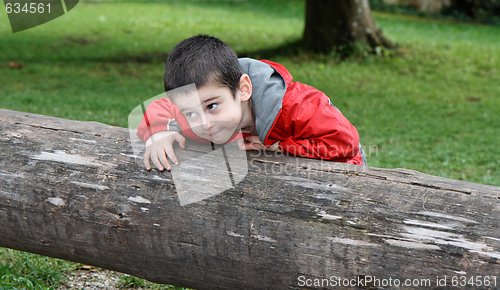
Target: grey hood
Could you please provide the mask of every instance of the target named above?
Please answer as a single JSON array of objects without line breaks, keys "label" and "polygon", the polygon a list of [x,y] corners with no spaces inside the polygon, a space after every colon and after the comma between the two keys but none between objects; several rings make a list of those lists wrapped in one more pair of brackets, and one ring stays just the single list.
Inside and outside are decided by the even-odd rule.
[{"label": "grey hood", "polygon": [[282,103],[286,90],[286,85],[284,80],[281,75],[277,72],[269,65],[263,62],[249,58],[239,58],[239,64],[243,73],[248,74],[252,83],[252,94],[251,99],[252,105],[252,109],[255,119],[256,130],[261,142],[264,142],[265,139],[278,114],[282,107]]}]

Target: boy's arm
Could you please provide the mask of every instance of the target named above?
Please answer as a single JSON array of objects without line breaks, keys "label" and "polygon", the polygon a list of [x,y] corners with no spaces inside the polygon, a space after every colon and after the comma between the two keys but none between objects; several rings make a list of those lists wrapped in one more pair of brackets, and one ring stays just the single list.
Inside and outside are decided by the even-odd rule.
[{"label": "boy's arm", "polygon": [[307,87],[306,93],[299,97],[292,98],[284,109],[284,119],[288,127],[288,131],[292,135],[279,143],[279,149],[287,152],[293,155],[310,158],[352,163],[352,159],[359,154],[359,136],[356,129],[342,114],[338,109],[331,104],[329,98],[321,92],[311,87]]},{"label": "boy's arm", "polygon": [[178,109],[169,99],[165,98],[161,98],[152,102],[147,108],[145,113],[138,127],[137,136],[145,143],[153,134],[164,131],[174,131],[178,132],[181,130],[178,126],[181,114]]},{"label": "boy's arm", "polygon": [[146,143],[146,149],[144,155],[144,164],[147,170],[151,170],[151,160],[156,168],[161,171],[165,169],[170,170],[171,166],[168,160],[169,159],[176,164],[180,163],[174,152],[173,143],[178,142],[181,148],[185,148],[185,136],[195,141],[202,142],[203,140],[194,134],[190,128],[188,122],[176,105],[167,98],[161,98],[150,103],[137,129],[137,135],[142,141]]}]

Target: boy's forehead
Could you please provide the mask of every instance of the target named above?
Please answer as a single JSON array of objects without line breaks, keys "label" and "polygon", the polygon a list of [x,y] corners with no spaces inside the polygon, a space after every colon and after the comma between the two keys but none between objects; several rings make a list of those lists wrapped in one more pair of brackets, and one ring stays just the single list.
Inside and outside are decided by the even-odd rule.
[{"label": "boy's forehead", "polygon": [[201,100],[197,89],[194,84],[188,85],[171,90],[166,93],[167,97],[179,107],[180,109],[199,106],[201,105]]},{"label": "boy's forehead", "polygon": [[198,89],[194,85],[190,85],[167,92],[167,96],[181,109],[197,107],[201,106],[203,102],[218,97],[223,96],[227,94],[226,90],[229,91],[229,89],[224,87],[210,86],[204,86]]},{"label": "boy's forehead", "polygon": [[177,95],[171,98],[171,99],[176,105],[180,109],[190,108],[197,107],[201,106],[202,101],[197,91],[195,91],[187,94]]}]

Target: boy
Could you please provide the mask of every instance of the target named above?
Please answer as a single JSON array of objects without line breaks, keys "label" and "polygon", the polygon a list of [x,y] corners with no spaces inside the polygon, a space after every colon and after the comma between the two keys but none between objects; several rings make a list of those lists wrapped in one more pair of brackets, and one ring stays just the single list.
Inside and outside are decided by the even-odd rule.
[{"label": "boy", "polygon": [[153,102],[149,105],[139,126],[137,136],[146,143],[146,151],[144,155],[144,164],[147,170],[151,169],[151,161],[158,170],[172,170],[169,160],[178,165],[178,160],[173,149],[173,144],[177,141],[182,149],[185,145],[185,136],[200,142],[212,142],[218,144],[238,141],[241,149],[250,150],[259,150],[263,149],[278,150],[297,156],[341,162],[359,165],[366,164],[359,142],[359,136],[356,129],[330,101],[324,93],[310,86],[292,80],[291,74],[280,64],[265,60],[260,61],[248,58],[238,59],[235,53],[219,39],[205,35],[199,35],[184,40],[177,45],[167,59],[164,77],[164,82],[168,97]]}]

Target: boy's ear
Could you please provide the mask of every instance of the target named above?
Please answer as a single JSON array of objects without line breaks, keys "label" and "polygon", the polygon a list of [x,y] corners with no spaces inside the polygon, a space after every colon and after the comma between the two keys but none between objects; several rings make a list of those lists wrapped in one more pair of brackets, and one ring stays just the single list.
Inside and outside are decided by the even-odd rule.
[{"label": "boy's ear", "polygon": [[239,86],[239,90],[240,100],[243,101],[248,101],[250,98],[252,94],[252,83],[250,78],[249,75],[245,74],[244,74],[240,77]]}]

